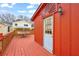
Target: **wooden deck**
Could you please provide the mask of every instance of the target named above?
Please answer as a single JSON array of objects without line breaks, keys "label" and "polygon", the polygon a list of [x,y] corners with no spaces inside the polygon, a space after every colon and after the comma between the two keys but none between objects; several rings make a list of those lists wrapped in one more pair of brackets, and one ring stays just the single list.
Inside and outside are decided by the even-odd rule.
[{"label": "wooden deck", "polygon": [[37,43],[34,41],[34,35],[29,35],[25,37],[24,38],[19,36],[13,38],[9,45],[3,54],[3,56],[51,56],[53,54],[51,54],[43,48]]}]

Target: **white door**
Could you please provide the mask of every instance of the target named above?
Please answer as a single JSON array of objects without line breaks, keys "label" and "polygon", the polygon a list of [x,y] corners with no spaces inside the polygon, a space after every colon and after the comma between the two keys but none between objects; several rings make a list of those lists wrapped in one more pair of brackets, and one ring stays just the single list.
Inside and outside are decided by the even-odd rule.
[{"label": "white door", "polygon": [[43,43],[43,47],[51,53],[53,52],[53,16],[51,16],[44,19],[44,30]]}]

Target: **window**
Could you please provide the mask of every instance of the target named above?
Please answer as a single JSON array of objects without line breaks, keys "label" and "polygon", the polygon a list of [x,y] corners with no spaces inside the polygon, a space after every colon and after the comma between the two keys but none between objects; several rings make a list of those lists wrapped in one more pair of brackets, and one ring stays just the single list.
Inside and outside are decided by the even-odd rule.
[{"label": "window", "polygon": [[34,27],[33,23],[31,26],[32,27]]},{"label": "window", "polygon": [[28,24],[24,24],[24,26],[28,26]]},{"label": "window", "polygon": [[51,18],[47,18],[45,21],[45,33],[50,34],[52,34],[52,30],[51,27],[52,29],[51,25],[52,27]]},{"label": "window", "polygon": [[17,24],[14,25],[17,26]]},{"label": "window", "polygon": [[10,32],[10,26],[8,26],[8,32]]}]

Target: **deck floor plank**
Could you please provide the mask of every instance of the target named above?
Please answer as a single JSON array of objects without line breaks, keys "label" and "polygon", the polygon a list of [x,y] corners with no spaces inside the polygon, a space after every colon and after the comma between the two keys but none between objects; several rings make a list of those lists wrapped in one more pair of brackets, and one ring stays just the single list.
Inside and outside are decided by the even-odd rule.
[{"label": "deck floor plank", "polygon": [[21,37],[14,37],[9,45],[3,55],[4,56],[51,56],[53,54],[50,53],[42,47],[37,43],[34,41],[34,35],[30,35],[23,38]]}]

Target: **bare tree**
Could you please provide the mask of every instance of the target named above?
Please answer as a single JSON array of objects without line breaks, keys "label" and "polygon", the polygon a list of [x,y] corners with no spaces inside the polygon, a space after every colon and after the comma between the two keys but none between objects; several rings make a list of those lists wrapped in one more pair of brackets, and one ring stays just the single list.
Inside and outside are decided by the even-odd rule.
[{"label": "bare tree", "polygon": [[26,21],[30,21],[30,19],[26,16],[24,16],[24,20]]},{"label": "bare tree", "polygon": [[11,24],[12,24],[12,23],[16,18],[13,14],[9,13],[4,13],[6,14],[0,14],[0,21],[4,23]]},{"label": "bare tree", "polygon": [[17,20],[16,19],[16,16],[10,13],[4,13],[0,14],[0,22],[8,24],[10,24],[11,26],[12,22],[17,21],[19,19],[20,20],[30,21],[30,20],[27,16],[23,15],[19,15],[17,18]]},{"label": "bare tree", "polygon": [[19,15],[17,18],[21,20],[30,21],[30,19],[26,16],[22,15]]}]

